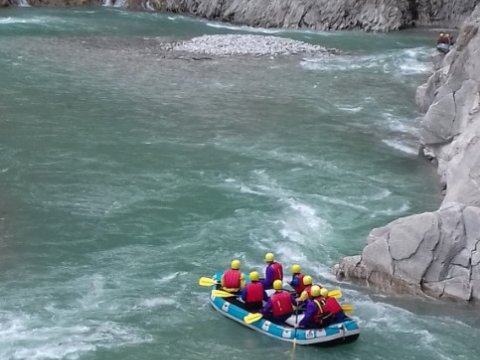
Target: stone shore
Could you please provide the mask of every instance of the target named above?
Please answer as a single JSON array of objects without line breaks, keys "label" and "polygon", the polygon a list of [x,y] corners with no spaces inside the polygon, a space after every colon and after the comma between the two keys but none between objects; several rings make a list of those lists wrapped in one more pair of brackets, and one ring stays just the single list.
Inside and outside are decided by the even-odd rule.
[{"label": "stone shore", "polygon": [[327,54],[327,49],[321,46],[306,43],[286,38],[270,36],[254,35],[204,35],[206,36],[197,37],[185,42],[177,43],[173,45],[172,50],[177,51],[210,56],[235,56],[242,55],[265,56],[271,56],[301,54]]},{"label": "stone shore", "polygon": [[368,237],[367,244],[361,255],[345,258],[333,268],[338,278],[359,281],[387,291],[429,295],[438,298],[450,298],[471,301],[480,301],[480,4],[461,29],[456,45],[438,64],[432,76],[417,90],[417,101],[420,108],[426,111],[421,128],[421,140],[423,152],[437,166],[445,195],[440,208],[436,211],[414,215],[396,220],[381,228],[372,230]]}]

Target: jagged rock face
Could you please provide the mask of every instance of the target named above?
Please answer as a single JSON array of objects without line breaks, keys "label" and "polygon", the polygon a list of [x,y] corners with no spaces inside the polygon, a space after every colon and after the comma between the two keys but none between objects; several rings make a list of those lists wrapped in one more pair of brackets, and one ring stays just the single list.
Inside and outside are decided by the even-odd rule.
[{"label": "jagged rock face", "polygon": [[[109,0],[109,4],[116,5],[121,2],[121,6],[126,6],[133,9],[144,9],[177,13],[183,13],[210,19],[246,25],[265,27],[306,28],[321,30],[333,30],[360,29],[370,31],[391,31],[414,25],[426,25],[435,24],[445,26],[457,26],[469,15],[480,0],[277,0],[271,1],[245,0]],[[89,5],[106,3],[107,0],[28,0],[31,6],[72,6]],[[19,0],[0,0],[0,5],[16,4]]]},{"label": "jagged rock face", "polygon": [[480,5],[471,16],[476,18],[464,27],[457,41],[456,47],[446,56],[440,68],[432,75],[427,84],[428,89],[423,99],[426,103],[432,102],[422,122],[422,144],[434,154],[438,161],[438,168],[442,181],[446,186],[446,195],[444,203],[456,201],[469,205],[480,206],[479,175],[479,166],[480,143],[478,145],[480,112],[480,59],[478,55],[480,47]]},{"label": "jagged rock face", "polygon": [[238,0],[148,0],[148,6],[142,5],[146,0],[130,0],[128,4],[132,7],[150,7],[162,11],[180,12],[213,19],[247,25],[267,27],[308,28],[323,30],[362,29],[369,31],[384,31],[395,30],[416,24],[425,25],[433,23],[441,23],[451,25],[458,25],[464,18],[470,14],[479,0],[334,0],[278,0],[274,1]]},{"label": "jagged rock face", "polygon": [[480,5],[478,5],[467,24],[463,27],[454,49],[450,51],[436,71],[417,93],[417,99],[421,108],[428,109],[422,123],[422,144],[437,161],[439,173],[446,188],[445,197],[438,211],[415,215],[397,220],[384,227],[372,231],[361,257],[345,258],[335,269],[338,276],[354,279],[361,279],[384,289],[414,293],[423,293],[438,297],[451,297],[465,300],[480,299],[480,116]]},{"label": "jagged rock face", "polygon": [[478,3],[478,1],[464,0],[415,0],[416,5],[415,6],[418,17],[418,22],[423,25],[436,24],[441,24],[445,26],[456,26],[462,23],[467,16],[471,14]]},{"label": "jagged rock face", "polygon": [[309,28],[323,30],[359,29],[383,31],[387,30],[395,30],[411,24],[411,17],[409,11],[408,1],[382,0],[294,0],[259,1],[253,0],[148,0],[148,5],[143,4],[145,0],[129,0],[129,7],[146,7],[161,11],[166,11],[178,13],[184,13],[216,20],[261,27]]},{"label": "jagged rock face", "polygon": [[28,0],[28,3],[32,6],[53,6],[57,7],[76,6],[90,6],[99,4],[99,0]]}]

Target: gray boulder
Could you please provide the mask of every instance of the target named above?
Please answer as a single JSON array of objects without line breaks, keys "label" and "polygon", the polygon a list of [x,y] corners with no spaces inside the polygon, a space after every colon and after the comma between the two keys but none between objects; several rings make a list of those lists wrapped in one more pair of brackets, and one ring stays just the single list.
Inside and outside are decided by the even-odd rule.
[{"label": "gray boulder", "polygon": [[415,25],[422,25],[441,24],[451,26],[457,26],[469,15],[480,0],[458,0],[454,1],[424,0],[413,1],[409,0],[279,0],[267,1],[245,0],[129,0],[129,6],[136,8],[140,7],[172,12],[185,13],[210,19],[245,25],[266,27],[303,28],[322,30],[361,29],[369,31],[386,31],[395,30]]},{"label": "gray boulder", "polygon": [[[181,13],[221,21],[244,25],[266,27],[303,28],[322,30],[360,29],[368,31],[389,31],[417,25],[435,25],[451,27],[458,27],[473,10],[480,0],[26,0],[33,6],[73,6],[97,4],[107,4],[113,6],[123,6],[134,9],[143,9],[151,11],[165,11],[175,13]],[[18,5],[21,0],[0,0],[0,6]]]},{"label": "gray boulder", "polygon": [[421,141],[425,152],[436,161],[441,179],[445,188],[445,196],[440,208],[433,212],[415,215],[396,220],[382,228],[372,230],[361,256],[354,259],[345,257],[334,269],[340,279],[360,280],[383,289],[397,292],[420,293],[436,297],[445,297],[466,300],[480,300],[480,91],[480,5],[478,5],[462,29],[456,44],[427,82],[417,90],[417,100],[420,108],[427,110],[422,122]]}]

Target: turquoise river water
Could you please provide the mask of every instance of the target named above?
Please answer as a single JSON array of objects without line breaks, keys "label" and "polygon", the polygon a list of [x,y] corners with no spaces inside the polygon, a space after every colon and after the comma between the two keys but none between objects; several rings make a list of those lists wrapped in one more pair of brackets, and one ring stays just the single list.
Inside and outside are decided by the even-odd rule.
[{"label": "turquoise river water", "polygon": [[[427,32],[403,32],[391,34],[333,33],[250,29],[173,15],[125,11],[110,8],[58,9],[0,9],[0,359],[288,359],[293,345],[262,336],[221,316],[208,305],[208,289],[197,286],[198,278],[225,268],[233,256],[242,259],[243,270],[262,269],[264,252],[273,251],[286,267],[298,261],[308,273],[331,288],[342,288],[344,301],[352,304],[363,332],[356,343],[334,348],[298,347],[293,355],[297,359],[472,359],[477,357],[475,347],[480,331],[475,309],[462,304],[445,304],[377,294],[371,290],[337,282],[328,269],[343,256],[360,253],[369,231],[399,217],[436,209],[441,201],[434,169],[416,156],[419,121],[414,102],[415,88],[429,76],[432,35]],[[233,58],[196,60],[164,58],[154,50],[157,41],[223,33],[270,34],[338,48],[342,52],[334,57]]]}]

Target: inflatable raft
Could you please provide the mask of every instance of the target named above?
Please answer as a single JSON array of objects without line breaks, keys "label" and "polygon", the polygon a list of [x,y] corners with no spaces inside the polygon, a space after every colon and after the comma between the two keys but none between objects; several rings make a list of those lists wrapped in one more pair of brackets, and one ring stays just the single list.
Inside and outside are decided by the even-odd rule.
[{"label": "inflatable raft", "polygon": [[350,318],[340,323],[336,323],[324,328],[318,329],[295,329],[294,324],[303,318],[303,314],[293,315],[285,323],[277,324],[263,318],[248,325],[243,318],[250,313],[242,307],[242,302],[238,300],[238,297],[228,297],[230,298],[216,297],[213,291],[210,297],[210,302],[213,308],[228,318],[237,322],[247,327],[271,337],[284,341],[291,342],[295,341],[298,345],[334,345],[353,342],[359,337],[360,331],[359,327],[356,321]]},{"label": "inflatable raft", "polygon": [[439,43],[438,45],[437,43],[437,50],[445,54],[449,52],[451,48],[451,45],[443,43]]}]

